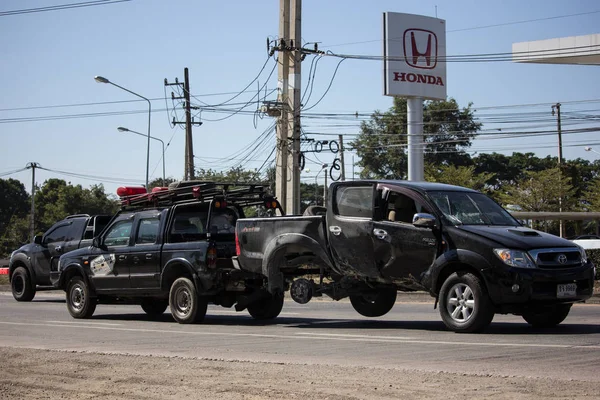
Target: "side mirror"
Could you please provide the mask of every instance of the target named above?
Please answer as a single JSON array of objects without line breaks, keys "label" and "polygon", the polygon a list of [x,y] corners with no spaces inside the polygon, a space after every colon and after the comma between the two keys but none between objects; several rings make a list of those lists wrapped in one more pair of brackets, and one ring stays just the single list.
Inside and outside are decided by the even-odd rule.
[{"label": "side mirror", "polygon": [[38,235],[35,235],[33,239],[34,244],[41,245],[42,245],[42,236]]},{"label": "side mirror", "polygon": [[436,218],[432,215],[427,213],[416,213],[413,217],[413,225],[416,227],[428,228],[432,228],[434,227],[436,222]]},{"label": "side mirror", "polygon": [[97,248],[101,248],[102,246],[102,242],[101,237],[97,236],[93,238],[92,242],[92,246]]}]

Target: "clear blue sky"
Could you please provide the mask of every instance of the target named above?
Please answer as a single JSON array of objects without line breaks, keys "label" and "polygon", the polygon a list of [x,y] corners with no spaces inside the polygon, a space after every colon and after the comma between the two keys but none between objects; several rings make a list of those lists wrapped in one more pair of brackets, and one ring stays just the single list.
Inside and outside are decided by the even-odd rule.
[{"label": "clear blue sky", "polygon": [[[142,184],[146,176],[146,139],[115,130],[119,126],[147,133],[147,103],[111,85],[96,83],[93,76],[99,75],[153,100],[152,135],[169,143],[166,153],[166,174],[180,179],[183,175],[184,131],[169,124],[174,114],[170,98],[165,104],[163,78],[183,80],[183,69],[188,66],[194,104],[218,104],[232,97],[254,79],[267,58],[266,39],[278,36],[278,0],[212,2],[185,0],[136,0],[116,4],[25,14],[0,16],[0,44],[2,49],[0,115],[0,174],[22,168],[31,161],[53,170],[105,178],[78,178],[47,171],[37,171],[37,183],[54,176],[85,187],[101,182],[111,194],[123,179]],[[554,1],[543,0],[477,1],[473,0],[404,2],[392,1],[303,0],[302,35],[305,42],[318,42],[321,49],[345,54],[382,55],[382,13],[388,11],[436,16],[447,21],[447,55],[494,53],[510,53],[515,42],[599,33],[600,5],[596,0]],[[447,64],[448,96],[456,99],[461,106],[472,101],[487,129],[512,127],[516,130],[535,125],[499,124],[490,117],[496,113],[538,112],[544,130],[551,129],[550,103],[561,102],[564,116],[599,116],[600,102],[568,103],[581,100],[600,99],[600,67],[481,62]],[[254,118],[255,104],[242,113],[221,121],[210,121],[230,115],[205,111],[195,119],[205,122],[194,130],[195,166],[220,170],[240,163],[244,151],[262,143],[244,164],[244,168],[260,168],[276,143],[272,134],[263,142],[255,142],[273,121],[270,117]],[[382,61],[347,60],[340,65],[329,92],[310,113],[366,113],[390,108],[393,99],[382,95]],[[556,136],[544,136],[528,139],[476,140],[473,151],[490,152],[534,151],[540,157],[557,155]],[[344,134],[348,142],[359,130],[358,122],[350,120],[306,119],[303,124],[305,131]],[[309,108],[322,96],[330,82],[339,59],[326,56],[318,62],[312,95],[306,104]],[[583,150],[585,144],[600,143],[597,132],[564,136],[564,157],[595,159],[600,155]],[[234,103],[249,101],[265,82],[267,94],[277,86],[276,72],[267,80],[274,63],[271,59],[260,76]],[[2,0],[0,12],[80,2],[75,0]],[[320,162],[332,162],[332,154],[309,154],[303,181],[313,182]],[[152,141],[150,160],[151,179],[162,176],[160,143]],[[471,28],[580,13],[585,15],[477,29]],[[30,170],[5,176],[21,180],[30,191]],[[307,82],[311,57],[303,63],[303,84]],[[544,105],[499,109],[495,106],[539,103]],[[351,174],[352,154],[347,153],[346,166]],[[81,104],[133,100],[121,103],[85,105]],[[183,121],[183,111],[179,108],[176,114]],[[63,118],[77,113],[85,116]]]}]

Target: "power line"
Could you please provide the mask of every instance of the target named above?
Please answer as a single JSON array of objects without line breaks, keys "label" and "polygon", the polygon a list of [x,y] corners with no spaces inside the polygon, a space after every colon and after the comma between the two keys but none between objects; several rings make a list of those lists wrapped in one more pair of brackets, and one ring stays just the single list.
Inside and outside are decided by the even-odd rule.
[{"label": "power line", "polygon": [[68,9],[88,7],[113,4],[132,1],[133,0],[97,0],[93,1],[89,1],[77,3],[73,3],[34,8],[13,10],[0,12],[0,16],[8,16],[42,12],[62,10]]}]

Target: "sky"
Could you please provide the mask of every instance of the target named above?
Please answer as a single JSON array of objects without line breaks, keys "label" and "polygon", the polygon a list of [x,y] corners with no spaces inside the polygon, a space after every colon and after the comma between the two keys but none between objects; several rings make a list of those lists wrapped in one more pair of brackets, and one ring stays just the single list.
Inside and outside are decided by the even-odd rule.
[{"label": "sky", "polygon": [[[33,161],[45,169],[36,169],[36,184],[55,177],[86,187],[101,182],[109,194],[119,186],[145,183],[148,122],[148,103],[118,87],[94,81],[97,74],[152,101],[150,135],[166,143],[165,166],[167,177],[183,178],[185,134],[182,125],[172,126],[172,119],[185,120],[180,100],[170,100],[175,87],[165,87],[163,80],[183,82],[184,68],[188,67],[195,119],[203,124],[192,129],[196,168],[224,170],[234,167],[263,170],[272,164],[275,141],[273,118],[256,111],[263,100],[277,100],[277,70],[267,51],[267,41],[276,39],[279,31],[279,0],[255,0],[251,1],[137,0],[43,12],[5,13],[9,11],[85,2],[81,0],[3,0],[0,4],[0,44],[2,51],[0,82],[0,178],[18,178],[31,191],[31,169],[17,172]],[[382,13],[391,12],[417,14],[445,19],[447,55],[511,53],[512,43],[600,33],[600,4],[594,0],[518,0],[392,1],[304,0],[302,6],[302,38],[308,48],[318,41],[319,49],[338,54],[382,56]],[[525,64],[502,60],[497,62],[447,63],[447,94],[463,106],[472,103],[485,132],[554,131],[557,119],[551,113],[551,105],[560,101],[564,130],[595,126],[593,121],[600,118],[600,66]],[[301,124],[308,139],[333,140],[341,133],[348,144],[360,130],[360,120],[338,115],[388,110],[393,98],[383,95],[383,61],[346,59],[308,56],[302,64],[302,87],[307,118]],[[532,137],[475,139],[470,154],[533,152],[539,157],[558,156],[557,134]],[[596,160],[600,155],[598,132],[563,134],[563,158]],[[300,178],[306,183],[323,182],[322,163],[332,164],[337,154],[306,152],[306,166]],[[151,140],[149,179],[162,177],[162,149],[159,140]],[[359,159],[349,150],[345,155],[346,176],[359,172],[352,164]],[[142,134],[117,132],[119,125]]]}]

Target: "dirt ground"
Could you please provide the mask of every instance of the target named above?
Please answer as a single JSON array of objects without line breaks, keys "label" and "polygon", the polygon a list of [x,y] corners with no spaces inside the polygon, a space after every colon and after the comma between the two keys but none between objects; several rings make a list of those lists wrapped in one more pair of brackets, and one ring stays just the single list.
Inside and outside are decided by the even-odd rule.
[{"label": "dirt ground", "polygon": [[340,400],[345,399],[475,399],[492,397],[496,399],[600,399],[600,383],[529,378],[440,373],[371,368],[239,362],[227,362],[215,360],[86,353],[9,348],[0,348],[0,399],[149,399],[320,399]]}]

